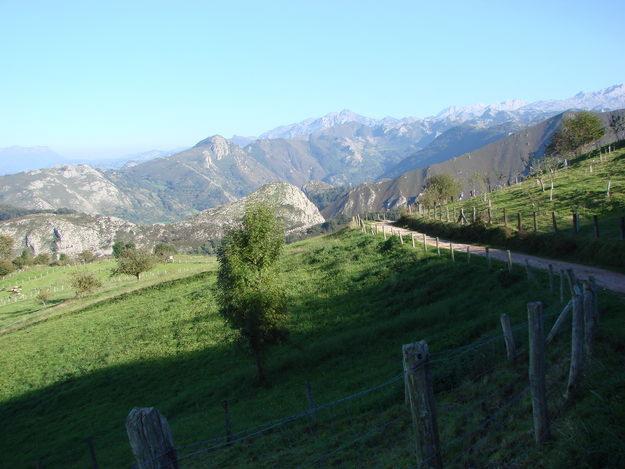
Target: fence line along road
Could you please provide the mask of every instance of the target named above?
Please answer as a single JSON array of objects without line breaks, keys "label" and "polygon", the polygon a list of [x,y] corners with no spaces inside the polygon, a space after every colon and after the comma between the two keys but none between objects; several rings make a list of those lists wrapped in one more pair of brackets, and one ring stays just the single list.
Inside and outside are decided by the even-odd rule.
[{"label": "fence line along road", "polygon": [[[567,271],[572,270],[577,278],[586,280],[593,277],[598,285],[614,292],[625,294],[625,275],[604,269],[590,266],[540,257],[522,253],[512,252],[512,263],[525,266],[527,261],[531,267],[543,270],[548,270],[551,264],[554,269]],[[453,241],[454,248],[460,251],[470,248],[472,254],[485,257],[487,256],[487,247],[485,246],[464,243]],[[406,235],[416,233],[422,236],[426,236],[426,241],[429,246],[436,246],[436,238],[428,236],[421,232],[404,228],[394,227],[389,220],[373,222],[387,226],[393,226],[394,230]],[[506,250],[489,247],[488,249],[491,258],[506,263],[508,262],[508,255]],[[438,239],[441,245],[449,244],[448,240]]]}]

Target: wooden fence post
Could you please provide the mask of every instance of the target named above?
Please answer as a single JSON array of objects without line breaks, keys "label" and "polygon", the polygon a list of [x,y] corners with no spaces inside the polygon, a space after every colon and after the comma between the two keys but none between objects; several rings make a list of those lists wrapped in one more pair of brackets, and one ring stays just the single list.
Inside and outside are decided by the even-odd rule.
[{"label": "wooden fence post", "polygon": [[598,220],[598,216],[597,215],[593,215],[594,234],[595,239],[599,239],[600,235],[599,228]]},{"label": "wooden fence post", "polygon": [[455,260],[454,255],[453,244],[450,242],[449,244],[450,254],[452,262],[456,261]]},{"label": "wooden fence post", "polygon": [[473,208],[472,219],[472,223],[475,224],[477,220],[477,213],[475,205]]},{"label": "wooden fence post", "polygon": [[436,244],[437,256],[440,256],[441,252],[440,254],[439,238],[437,237],[436,237]]},{"label": "wooden fence post", "polygon": [[554,232],[558,232],[557,222],[556,217],[556,212],[554,211],[551,212],[552,216],[552,222],[553,230]]},{"label": "wooden fence post", "polygon": [[572,298],[570,303],[572,308],[572,324],[571,347],[571,357],[567,387],[564,398],[568,401],[575,397],[583,369],[584,363],[584,352],[583,348],[584,340],[584,319],[582,297],[577,286],[576,291]]},{"label": "wooden fence post", "polygon": [[517,214],[517,229],[519,232],[523,231],[522,223],[521,218],[521,214],[519,211]]},{"label": "wooden fence post", "polygon": [[507,227],[507,223],[508,224],[506,208],[503,208],[503,222],[505,227]]},{"label": "wooden fence post", "polygon": [[487,258],[487,262],[489,270],[490,270],[492,266],[492,262],[490,253],[490,249],[487,245],[487,247],[485,247],[486,256]]},{"label": "wooden fence post", "polygon": [[568,314],[572,307],[572,303],[573,302],[569,301],[558,316],[552,328],[547,336],[545,343],[548,344],[552,342],[555,337],[559,332],[565,323],[568,316]]},{"label": "wooden fence post", "polygon": [[442,462],[437,420],[429,358],[429,350],[426,341],[422,341],[403,345],[402,351],[406,368],[410,405],[413,423],[415,427],[417,455],[417,467],[437,469],[442,468]]},{"label": "wooden fence post", "polygon": [[386,225],[383,225],[382,228],[384,240],[387,240]]},{"label": "wooden fence post", "polygon": [[126,429],[133,454],[137,462],[138,469],[178,469],[177,456],[170,427],[166,419],[156,408],[132,408],[126,420]]},{"label": "wooden fence post", "polygon": [[512,272],[512,268],[513,264],[512,263],[512,259],[510,250],[505,251],[507,252],[508,267],[508,271],[511,272]]},{"label": "wooden fence post", "polygon": [[398,230],[399,238],[400,238],[400,242],[403,246],[404,243],[401,231]]},{"label": "wooden fence post", "polygon": [[422,234],[423,246],[423,252],[425,253],[427,252],[426,237],[425,233]]},{"label": "wooden fence post", "polygon": [[585,354],[587,359],[591,359],[593,351],[593,343],[596,326],[596,321],[594,311],[594,304],[593,293],[589,281],[582,281],[583,293],[582,297],[583,301],[584,334],[584,340]]},{"label": "wooden fence post", "polygon": [[97,461],[96,453],[94,443],[93,437],[88,437],[85,441],[86,444],[88,448],[91,462],[91,468],[94,469],[99,469],[99,465]]},{"label": "wooden fence post", "polygon": [[411,235],[412,247],[415,248],[415,238],[414,233],[411,233]]},{"label": "wooden fence post", "polygon": [[534,210],[533,215],[533,230],[535,234],[537,231],[537,214]]},{"label": "wooden fence post", "polygon": [[509,316],[506,314],[502,314],[500,317],[501,324],[506,347],[507,354],[507,358],[509,361],[513,361],[516,355],[516,351],[514,339],[510,322]]},{"label": "wooden fence post", "polygon": [[487,216],[489,226],[491,223],[492,225],[492,216],[491,207],[488,207],[487,210]]},{"label": "wooden fence post", "polygon": [[466,250],[467,258],[467,264],[470,264],[471,253],[470,252],[470,246],[467,246]]},{"label": "wooden fence post", "polygon": [[579,232],[579,216],[578,212],[573,212],[572,220],[573,228],[573,233],[576,234]]},{"label": "wooden fence post", "polygon": [[533,414],[533,423],[536,443],[541,446],[550,436],[548,411],[547,407],[546,384],[545,341],[543,326],[543,307],[541,302],[532,302],[527,304],[529,333],[529,375]]}]

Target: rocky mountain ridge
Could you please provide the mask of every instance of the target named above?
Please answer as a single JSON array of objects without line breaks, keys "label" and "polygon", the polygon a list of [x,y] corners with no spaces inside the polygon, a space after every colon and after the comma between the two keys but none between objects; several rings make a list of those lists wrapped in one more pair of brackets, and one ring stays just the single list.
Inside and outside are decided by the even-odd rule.
[{"label": "rocky mountain ridge", "polygon": [[246,205],[252,203],[266,203],[274,208],[278,217],[284,223],[286,234],[293,234],[319,224],[325,221],[314,204],[297,188],[287,183],[276,183],[266,185],[246,197],[225,205],[204,211],[190,218],[176,223],[147,225],[136,224],[116,217],[79,213],[61,214],[39,213],[0,222],[0,234],[11,236],[16,241],[15,254],[29,248],[34,254],[44,253],[57,254],[63,253],[73,256],[85,250],[90,250],[99,255],[111,254],[113,243],[118,240],[133,241],[137,246],[150,249],[159,242],[171,243],[184,251],[196,249],[205,244],[215,243],[230,229],[238,225],[243,216]]}]

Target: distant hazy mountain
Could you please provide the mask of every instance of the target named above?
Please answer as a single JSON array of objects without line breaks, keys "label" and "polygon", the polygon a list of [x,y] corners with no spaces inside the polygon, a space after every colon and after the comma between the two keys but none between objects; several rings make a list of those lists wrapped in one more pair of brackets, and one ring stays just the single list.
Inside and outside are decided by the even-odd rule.
[{"label": "distant hazy mountain", "polygon": [[11,146],[13,147],[0,148],[0,175],[11,174],[34,169],[51,167],[55,165],[66,163],[67,159],[56,153],[47,147],[29,147]]},{"label": "distant hazy mountain", "polygon": [[155,149],[108,159],[90,160],[79,160],[75,163],[84,164],[88,164],[94,167],[102,169],[119,169],[123,167],[129,167],[154,159],[168,157],[183,150],[185,148],[178,148],[170,150],[161,150]]}]

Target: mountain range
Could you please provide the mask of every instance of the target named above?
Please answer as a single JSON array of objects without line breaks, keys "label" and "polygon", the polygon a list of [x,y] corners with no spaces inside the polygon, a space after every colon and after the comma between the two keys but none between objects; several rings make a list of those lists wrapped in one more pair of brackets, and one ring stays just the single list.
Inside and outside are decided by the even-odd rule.
[{"label": "mountain range", "polygon": [[[427,175],[442,171],[453,173],[466,184],[470,171],[488,171],[493,179],[506,180],[525,171],[529,152],[538,157],[560,121],[562,112],[568,109],[589,109],[597,112],[625,108],[625,85],[616,85],[597,92],[579,93],[568,99],[527,103],[511,100],[496,104],[450,107],[433,116],[425,118],[370,118],[345,110],[267,131],[258,138],[211,136],[184,150],[171,155],[149,154],[146,159],[111,169],[69,164],[0,176],[0,204],[26,209],[51,210],[65,208],[88,214],[119,217],[133,223],[177,222],[209,208],[234,202],[269,182],[285,181],[301,188],[316,180],[323,184],[315,186],[316,197],[327,205],[323,206],[325,216],[349,215],[360,210],[390,207],[417,196]],[[324,185],[332,186],[332,200],[318,191]],[[341,194],[336,187],[346,188]]]}]

